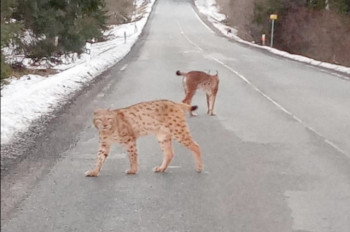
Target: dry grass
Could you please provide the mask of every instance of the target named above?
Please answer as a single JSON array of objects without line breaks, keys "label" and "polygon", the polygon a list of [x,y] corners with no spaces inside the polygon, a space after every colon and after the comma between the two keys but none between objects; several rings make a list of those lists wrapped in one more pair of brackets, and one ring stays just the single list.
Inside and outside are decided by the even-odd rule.
[{"label": "dry grass", "polygon": [[254,6],[254,2],[261,1],[259,0],[216,0],[221,9],[221,12],[225,14],[227,19],[227,24],[232,27],[238,30],[238,36],[244,40],[251,41],[255,39],[255,31],[252,27],[253,13]]},{"label": "dry grass", "polygon": [[288,14],[283,22],[283,30],[280,36],[282,40],[280,44],[282,49],[295,53],[311,57],[319,60],[341,65],[350,66],[350,18],[343,17],[331,11],[311,11],[303,8],[292,14]]},{"label": "dry grass", "polygon": [[134,1],[128,0],[105,0],[106,4],[106,10],[107,8],[109,18],[107,22],[110,25],[122,24],[130,22],[132,18],[132,16],[134,12],[134,4],[133,6]]},{"label": "dry grass", "polygon": [[57,70],[48,68],[46,69],[30,69],[26,68],[22,65],[18,65],[16,66],[12,66],[12,74],[11,76],[17,77],[21,77],[21,76],[30,74],[43,76],[47,76],[55,74],[59,73],[58,72]]},{"label": "dry grass", "polygon": [[[134,5],[134,1],[132,0],[106,0],[106,9],[108,12],[109,19],[107,20],[108,25],[115,25],[127,23],[131,22],[132,20],[136,21],[140,19],[145,10],[145,7],[147,7],[148,2],[145,1],[141,6],[137,7]],[[133,17],[136,15],[141,15],[137,17]]]},{"label": "dry grass", "polygon": [[[350,66],[350,17],[337,14],[331,11],[313,11],[297,5],[293,6],[293,2],[290,2],[291,6],[285,15],[279,17],[276,27],[274,45],[278,48],[282,50],[316,59],[322,61],[346,66]],[[254,11],[254,3],[263,3],[267,0],[217,0],[218,5],[221,7],[222,11],[227,17],[227,24],[237,29],[240,37],[248,41],[255,41],[260,42],[261,34],[265,32],[267,41],[269,41],[269,20],[263,25],[258,25],[253,23]],[[268,20],[268,15],[265,16]]]}]

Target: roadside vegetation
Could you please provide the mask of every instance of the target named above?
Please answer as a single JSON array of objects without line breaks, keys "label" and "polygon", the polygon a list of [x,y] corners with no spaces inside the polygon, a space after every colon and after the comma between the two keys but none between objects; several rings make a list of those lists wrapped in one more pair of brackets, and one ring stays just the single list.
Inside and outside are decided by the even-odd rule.
[{"label": "roadside vegetation", "polygon": [[25,58],[30,58],[33,66],[45,61],[50,64],[59,64],[64,57],[73,54],[79,55],[84,52],[86,42],[98,42],[104,40],[103,31],[107,29],[109,24],[117,24],[126,23],[131,21],[134,7],[133,1],[123,0],[13,0],[1,0],[1,83],[3,84],[5,79],[11,76],[19,76],[30,73],[41,74],[46,74],[54,72],[49,66],[46,70],[30,69],[26,68],[21,60]]},{"label": "roadside vegetation", "polygon": [[254,41],[260,44],[262,43],[261,38],[262,34],[266,34],[266,45],[270,44],[271,25],[270,14],[277,14],[278,18],[275,22],[275,29],[273,46],[278,49],[286,51],[295,54],[306,56],[317,60],[350,67],[350,0],[295,0],[291,1],[287,0],[216,0],[223,12],[227,17],[226,24],[236,28],[240,37],[248,41]]}]

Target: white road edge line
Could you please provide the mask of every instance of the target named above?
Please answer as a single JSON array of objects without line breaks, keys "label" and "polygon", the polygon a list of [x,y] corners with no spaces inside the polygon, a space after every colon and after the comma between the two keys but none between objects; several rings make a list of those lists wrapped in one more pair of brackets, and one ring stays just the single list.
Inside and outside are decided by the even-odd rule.
[{"label": "white road edge line", "polygon": [[120,68],[120,72],[121,71],[127,70],[126,69],[128,65],[129,64],[125,64],[124,66]]},{"label": "white road edge line", "polygon": [[173,169],[180,168],[182,167],[180,166],[168,166],[168,168],[172,169],[173,167]]},{"label": "white road edge line", "polygon": [[328,139],[315,129],[306,124],[305,122],[295,115],[289,111],[275,100],[266,94],[256,86],[249,81],[249,80],[239,73],[215,57],[209,56],[210,58],[223,66],[233,73],[245,82],[257,92],[267,99],[269,101],[272,103],[279,109],[291,117],[296,121],[303,125],[305,128],[311,131],[315,134],[322,138],[324,141],[326,143],[335,149],[339,152],[350,158],[350,155],[346,153],[346,152],[333,142]]},{"label": "white road edge line", "polygon": [[215,32],[206,24],[202,21],[196,12],[193,8],[191,8],[195,15],[198,19],[211,33],[215,34]]},{"label": "white road edge line", "polygon": [[180,32],[188,42],[194,46],[201,52],[203,52],[203,49],[189,39],[185,34],[182,27],[179,22],[178,20],[177,22],[180,29]]},{"label": "white road edge line", "polygon": [[[285,113],[301,124],[302,126],[312,132],[318,136],[323,139],[323,141],[333,148],[347,157],[350,158],[350,155],[346,153],[346,151],[342,149],[337,145],[335,143],[328,139],[315,129],[311,127],[308,125],[298,117],[289,111],[281,105],[275,100],[266,94],[241,74],[223,62],[216,58],[210,55],[208,57],[220,64],[233,73],[245,82],[252,88],[261,95],[283,112]],[[178,21],[179,28],[180,26],[181,33],[185,38],[187,40],[193,45],[201,51],[205,51],[199,46],[188,38],[185,34],[179,22]]]},{"label": "white road edge line", "polygon": [[308,125],[302,120],[298,117],[289,111],[275,100],[266,94],[256,86],[249,81],[249,80],[239,73],[215,57],[209,56],[212,59],[226,68],[230,71],[232,72],[245,82],[269,101],[272,103],[279,109],[291,117],[296,121],[298,122],[307,129],[311,131],[318,136],[323,139],[325,143],[326,143],[344,155],[350,158],[350,155],[346,153],[346,152],[333,142],[328,139],[323,135],[315,129]]}]

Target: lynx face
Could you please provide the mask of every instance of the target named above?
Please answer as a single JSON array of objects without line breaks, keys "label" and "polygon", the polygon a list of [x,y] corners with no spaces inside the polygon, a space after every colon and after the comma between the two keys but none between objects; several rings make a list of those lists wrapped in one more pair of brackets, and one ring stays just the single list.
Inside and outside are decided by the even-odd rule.
[{"label": "lynx face", "polygon": [[107,132],[111,132],[115,129],[116,125],[116,119],[115,114],[114,112],[109,110],[110,109],[99,109],[94,111],[94,116],[93,121],[96,128],[100,131]]},{"label": "lynx face", "polygon": [[95,110],[93,120],[94,125],[99,131],[99,148],[97,162],[94,169],[85,173],[88,176],[98,176],[103,163],[109,154],[110,146],[114,143],[119,143],[124,146],[128,153],[130,164],[130,169],[125,172],[128,174],[135,174],[138,169],[138,165],[136,139],[141,136],[149,134],[155,134],[164,156],[163,161],[160,166],[154,168],[154,172],[164,172],[168,166],[173,157],[172,139],[175,139],[193,152],[196,162],[196,169],[199,173],[202,169],[202,163],[200,149],[198,145],[192,138],[186,122],[186,116],[185,111],[194,111],[197,107],[165,100],[156,101],[144,102],[124,108],[115,110],[103,109]]}]

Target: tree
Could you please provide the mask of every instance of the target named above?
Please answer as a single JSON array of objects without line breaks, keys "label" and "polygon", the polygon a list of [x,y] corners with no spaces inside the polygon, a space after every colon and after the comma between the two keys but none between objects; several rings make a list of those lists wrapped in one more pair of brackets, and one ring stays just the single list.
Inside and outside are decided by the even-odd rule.
[{"label": "tree", "polygon": [[18,44],[21,42],[20,40],[23,30],[23,26],[24,25],[19,22],[12,19],[11,17],[13,13],[14,9],[16,9],[17,5],[17,1],[13,0],[2,0],[1,3],[1,80],[5,79],[6,78],[11,75],[11,68],[5,61],[5,57],[3,53],[4,46],[5,47],[6,47],[10,45]]},{"label": "tree", "polygon": [[350,0],[329,0],[330,4],[330,8],[340,13],[345,15],[346,14],[350,14]]},{"label": "tree", "polygon": [[102,31],[106,29],[106,23],[107,17],[104,8],[105,4],[103,0],[18,0],[19,4],[17,10],[14,14],[15,20],[23,21],[26,29],[32,34],[33,38],[27,45],[23,47],[23,51],[26,56],[33,59],[39,60],[44,57],[58,56],[72,52],[81,53],[86,41],[94,39],[99,40],[103,39]]},{"label": "tree", "polygon": [[337,13],[345,14],[349,14],[350,12],[350,0],[306,0],[306,3],[307,7],[316,10],[322,10],[324,9],[329,10],[333,10],[339,12]]}]

